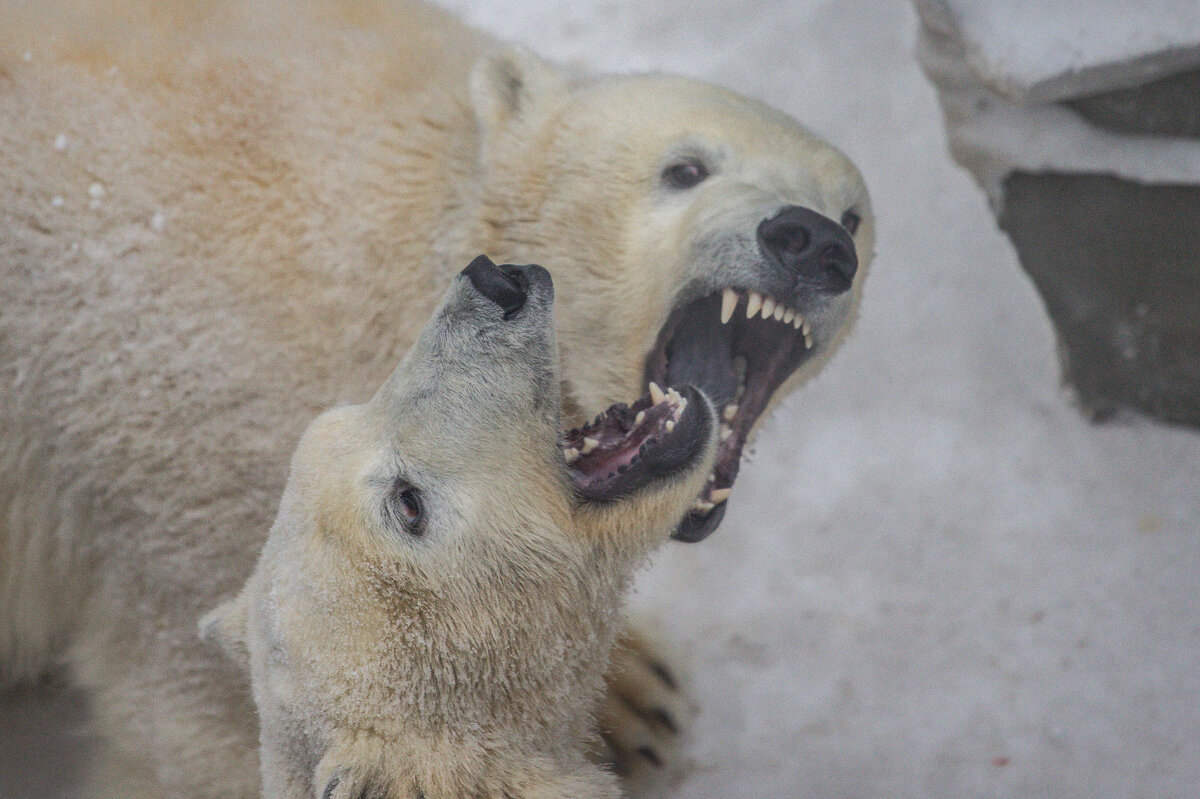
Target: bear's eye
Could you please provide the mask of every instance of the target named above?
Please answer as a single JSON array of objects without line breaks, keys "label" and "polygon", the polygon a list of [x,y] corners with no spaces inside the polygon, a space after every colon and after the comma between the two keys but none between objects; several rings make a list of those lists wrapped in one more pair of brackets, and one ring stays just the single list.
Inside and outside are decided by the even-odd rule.
[{"label": "bear's eye", "polygon": [[404,480],[397,480],[394,487],[388,503],[388,509],[390,513],[399,523],[407,533],[417,536],[422,535],[424,531],[424,511],[423,504],[419,490]]},{"label": "bear's eye", "polygon": [[686,189],[696,186],[709,176],[709,170],[702,162],[694,158],[689,158],[665,168],[662,174],[662,180],[668,186],[675,189]]},{"label": "bear's eye", "polygon": [[848,210],[841,216],[841,226],[852,236],[855,234],[861,221],[860,216],[852,210]]}]

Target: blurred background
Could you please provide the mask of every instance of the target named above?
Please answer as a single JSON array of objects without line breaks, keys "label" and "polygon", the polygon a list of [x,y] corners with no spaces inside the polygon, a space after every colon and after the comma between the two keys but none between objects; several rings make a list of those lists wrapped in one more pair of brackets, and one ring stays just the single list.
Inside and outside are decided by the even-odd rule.
[{"label": "blurred background", "polygon": [[[1200,435],[1115,408],[1104,425],[1091,424],[1062,386],[1056,336],[1045,306],[973,178],[950,158],[936,92],[915,59],[919,18],[909,3],[871,0],[683,0],[668,4],[581,0],[439,0],[473,24],[549,56],[603,71],[672,71],[712,80],[783,109],[851,155],[868,180],[878,221],[877,247],[856,332],[824,373],[783,403],[743,469],[723,527],[701,547],[671,546],[641,576],[632,609],[660,632],[697,707],[674,797],[1193,797],[1200,775]],[[51,773],[65,786],[86,742],[65,736],[58,751],[14,759],[0,770],[0,794],[17,797]],[[16,707],[0,723],[0,737],[19,740],[34,726],[56,724]],[[61,712],[75,718],[79,707],[63,702]]]}]

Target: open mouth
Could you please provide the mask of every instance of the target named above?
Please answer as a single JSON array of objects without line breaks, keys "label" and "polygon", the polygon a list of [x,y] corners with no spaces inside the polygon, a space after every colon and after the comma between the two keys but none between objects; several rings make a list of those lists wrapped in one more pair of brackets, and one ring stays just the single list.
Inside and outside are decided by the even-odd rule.
[{"label": "open mouth", "polygon": [[629,405],[623,403],[612,406],[587,424],[564,434],[562,441],[563,452],[570,478],[582,496],[591,500],[611,500],[630,494],[653,480],[687,467],[702,450],[712,432],[703,397],[691,386],[663,389],[651,383],[650,394]]},{"label": "open mouth", "polygon": [[775,392],[811,354],[814,344],[810,326],[801,313],[757,292],[728,288],[677,307],[665,323],[647,360],[646,379],[665,385],[692,384],[705,392],[716,407],[721,420],[716,462],[711,478],[673,535],[675,539],[692,542],[702,540],[714,531],[725,514],[725,502],[737,476],[742,450],[754,425]]}]

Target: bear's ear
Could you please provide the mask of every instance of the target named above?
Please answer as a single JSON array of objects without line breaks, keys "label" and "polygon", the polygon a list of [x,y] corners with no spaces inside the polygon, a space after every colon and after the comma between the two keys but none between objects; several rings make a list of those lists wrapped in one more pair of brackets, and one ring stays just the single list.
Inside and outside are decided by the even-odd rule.
[{"label": "bear's ear", "polygon": [[524,48],[513,46],[481,57],[473,68],[470,78],[470,95],[476,118],[485,139],[489,139],[518,119],[527,118],[538,111],[547,108],[566,96],[567,84],[561,73],[548,63]]},{"label": "bear's ear", "polygon": [[202,617],[198,625],[201,638],[210,643],[219,646],[226,655],[245,671],[249,671],[250,659],[246,636],[247,613],[245,595],[241,594],[235,598],[222,604]]}]

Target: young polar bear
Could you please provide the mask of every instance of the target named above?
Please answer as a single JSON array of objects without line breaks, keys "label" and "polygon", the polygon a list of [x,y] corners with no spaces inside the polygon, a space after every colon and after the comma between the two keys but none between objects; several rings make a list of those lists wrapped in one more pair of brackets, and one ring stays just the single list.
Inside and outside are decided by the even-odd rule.
[{"label": "young polar bear", "polygon": [[[316,410],[369,397],[408,348],[459,266],[482,251],[499,261],[545,264],[554,270],[564,421],[573,426],[656,383],[699,386],[719,408],[725,425],[712,475],[675,537],[698,541],[721,523],[745,445],[772,403],[816,372],[843,340],[855,313],[873,246],[873,221],[864,184],[850,160],[785,114],[710,84],[666,75],[597,76],[572,73],[470,29],[435,8],[401,0],[0,0],[0,686],[60,668],[87,693],[96,735],[107,743],[87,786],[90,796],[245,797],[257,793],[256,722],[239,673],[194,635],[195,618],[246,581],[285,479],[285,459]],[[673,725],[657,722],[652,711],[678,699],[639,647],[619,648],[601,725],[616,759],[649,770],[668,757]],[[105,771],[123,783],[105,791]]]},{"label": "young polar bear", "polygon": [[715,411],[699,391],[652,388],[652,397],[611,408],[591,424],[560,437],[560,375],[552,322],[553,287],[548,272],[537,266],[498,266],[481,255],[453,281],[443,302],[398,368],[368,403],[327,411],[311,424],[300,441],[274,524],[253,574],[238,597],[205,617],[200,628],[249,669],[261,724],[262,795],[274,799],[540,799],[620,796],[615,777],[586,758],[607,657],[616,637],[620,598],[638,562],[665,540],[700,490],[713,464],[717,427]]}]

